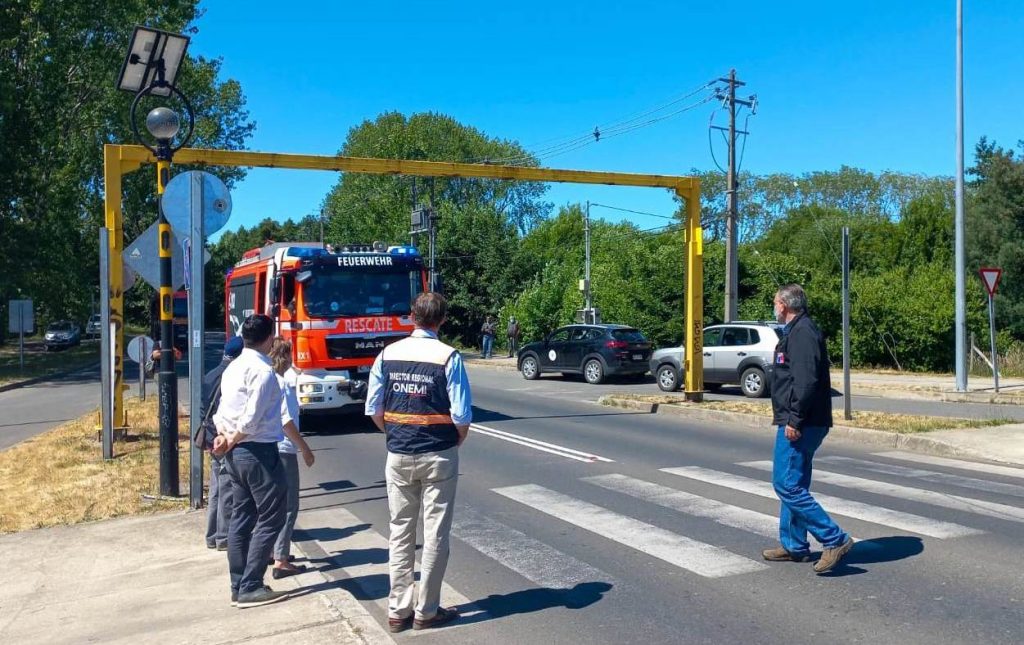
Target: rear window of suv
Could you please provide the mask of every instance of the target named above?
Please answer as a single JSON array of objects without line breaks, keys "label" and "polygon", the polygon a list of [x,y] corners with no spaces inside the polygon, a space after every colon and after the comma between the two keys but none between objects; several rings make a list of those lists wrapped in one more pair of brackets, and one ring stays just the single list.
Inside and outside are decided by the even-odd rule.
[{"label": "rear window of suv", "polygon": [[617,340],[623,340],[629,342],[639,343],[646,342],[646,339],[640,331],[636,329],[614,329],[611,333],[613,338]]}]

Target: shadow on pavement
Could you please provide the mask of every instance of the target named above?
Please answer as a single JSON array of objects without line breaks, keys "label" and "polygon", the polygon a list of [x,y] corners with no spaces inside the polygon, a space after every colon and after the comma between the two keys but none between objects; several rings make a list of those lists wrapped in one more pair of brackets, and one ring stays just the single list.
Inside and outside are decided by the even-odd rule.
[{"label": "shadow on pavement", "polygon": [[838,577],[862,574],[868,571],[855,565],[862,565],[892,562],[916,556],[924,552],[924,544],[922,538],[909,536],[890,536],[856,542],[851,550],[837,567],[823,576],[829,577]]},{"label": "shadow on pavement", "polygon": [[339,540],[347,538],[359,532],[370,529],[371,525],[366,523],[341,528],[327,527],[321,527],[310,529],[297,529],[294,531],[295,541],[301,542],[304,541],[316,540],[326,542]]},{"label": "shadow on pavement", "polygon": [[[518,591],[507,594],[493,594],[474,602],[473,605],[481,609],[482,613],[461,618],[452,625],[464,625],[519,614],[530,613],[558,607],[576,610],[590,606],[601,600],[605,594],[613,588],[612,584],[605,582],[586,582],[578,584],[571,588],[535,588]],[[462,611],[469,611],[473,607],[461,607]]]}]

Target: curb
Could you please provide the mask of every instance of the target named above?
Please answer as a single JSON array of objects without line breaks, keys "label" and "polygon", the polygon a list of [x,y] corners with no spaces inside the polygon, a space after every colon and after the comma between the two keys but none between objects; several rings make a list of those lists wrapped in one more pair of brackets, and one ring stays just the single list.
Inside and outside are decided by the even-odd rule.
[{"label": "curb", "polygon": [[[1024,462],[1012,460],[959,446],[931,437],[919,434],[904,434],[850,426],[836,425],[831,428],[829,436],[852,442],[896,450],[905,450],[946,457],[965,457],[1015,465],[1024,465]],[[763,430],[772,425],[769,418],[757,415],[727,411],[688,408],[678,404],[660,404],[635,401],[609,395],[599,397],[598,403],[607,406],[637,410],[642,412],[664,414],[696,420],[727,422],[746,429]]]},{"label": "curb", "polygon": [[861,396],[908,400],[938,401],[945,402],[1009,405],[1017,405],[1024,404],[1024,396],[1017,392],[1004,394],[997,394],[993,392],[965,392],[923,391],[881,387],[875,387],[853,385],[851,389],[853,396]]},{"label": "curb", "polygon": [[91,364],[77,367],[73,369],[63,371],[31,378],[21,381],[0,385],[0,393],[25,387],[74,374],[77,372],[98,367],[99,362]]}]

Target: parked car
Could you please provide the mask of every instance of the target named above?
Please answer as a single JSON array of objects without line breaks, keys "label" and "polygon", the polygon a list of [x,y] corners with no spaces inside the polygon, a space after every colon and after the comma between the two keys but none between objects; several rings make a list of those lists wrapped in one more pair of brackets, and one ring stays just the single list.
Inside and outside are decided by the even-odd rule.
[{"label": "parked car", "polygon": [[[703,338],[703,376],[705,388],[712,391],[723,385],[739,385],[744,395],[751,398],[760,398],[768,395],[770,391],[770,376],[775,347],[779,341],[782,325],[768,322],[736,322],[705,327]],[[684,347],[657,349],[651,357],[649,367],[660,389],[664,391],[676,391],[684,385],[683,365]]]},{"label": "parked car", "polygon": [[517,354],[519,368],[524,378],[532,381],[545,372],[558,372],[566,374],[582,373],[588,383],[599,384],[609,375],[642,375],[648,371],[648,363],[651,353],[651,345],[639,330],[628,326],[607,324],[595,325],[577,325],[562,326],[549,334],[542,340],[525,345]]},{"label": "parked car", "polygon": [[69,321],[65,320],[51,323],[48,327],[44,335],[44,342],[46,351],[51,351],[55,349],[62,349],[72,347],[80,344],[80,330],[77,325]]},{"label": "parked car", "polygon": [[102,330],[102,319],[101,314],[95,314],[91,315],[86,325],[86,335],[89,336],[95,337],[100,335]]}]

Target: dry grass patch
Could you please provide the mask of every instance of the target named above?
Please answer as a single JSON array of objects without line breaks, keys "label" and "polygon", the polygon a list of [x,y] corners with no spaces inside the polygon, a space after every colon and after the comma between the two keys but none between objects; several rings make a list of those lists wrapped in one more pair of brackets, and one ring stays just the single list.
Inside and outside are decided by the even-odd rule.
[{"label": "dry grass patch", "polygon": [[[115,443],[115,459],[108,462],[102,459],[97,429],[97,416],[94,412],[17,445],[0,453],[0,534],[50,526],[76,523],[185,507],[187,498],[181,501],[145,500],[142,495],[156,496],[159,492],[158,440],[156,398],[144,402],[132,399],[124,401],[132,427],[130,440]],[[188,443],[183,435],[179,445],[180,481],[188,482]]]},{"label": "dry grass patch", "polygon": [[[835,425],[888,431],[904,434],[927,432],[944,429],[964,429],[988,427],[1014,423],[1013,419],[972,419],[876,412],[853,411],[853,420],[848,421],[842,418],[841,411],[833,415]],[[766,401],[729,401],[707,400],[700,403],[686,402],[682,395],[638,395],[618,393],[611,396],[649,403],[664,404],[677,404],[681,406],[694,406],[704,409],[715,410],[771,417],[771,404]]]},{"label": "dry grass patch", "polygon": [[16,338],[13,343],[9,341],[6,345],[0,346],[0,385],[72,370],[94,364],[99,361],[99,344],[91,342],[85,342],[81,345],[60,351],[46,352],[43,343],[34,341],[25,345],[25,365],[23,370],[20,366],[19,346]]}]

